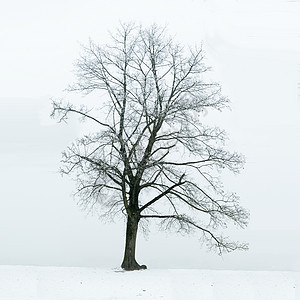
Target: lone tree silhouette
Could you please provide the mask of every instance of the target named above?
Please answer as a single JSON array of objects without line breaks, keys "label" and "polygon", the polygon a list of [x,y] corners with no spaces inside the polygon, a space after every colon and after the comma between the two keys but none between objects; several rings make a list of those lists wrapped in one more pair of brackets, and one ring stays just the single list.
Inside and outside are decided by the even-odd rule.
[{"label": "lone tree silhouette", "polygon": [[63,153],[62,174],[73,174],[77,184],[76,194],[80,204],[87,208],[100,207],[104,215],[124,214],[127,220],[126,237],[124,257],[121,267],[126,270],[142,269],[147,267],[137,263],[135,255],[138,226],[146,227],[150,219],[159,219],[161,225],[167,229],[174,228],[179,231],[189,232],[195,229],[199,231],[207,245],[218,250],[220,254],[237,249],[247,249],[247,244],[230,241],[217,233],[217,229],[226,227],[228,220],[242,228],[247,225],[248,212],[239,205],[236,193],[225,193],[220,178],[220,171],[225,168],[237,174],[243,166],[243,157],[236,153],[231,153],[224,148],[225,134],[220,128],[206,126],[202,123],[204,114],[212,110],[222,110],[228,106],[228,98],[221,96],[219,84],[207,82],[204,76],[208,70],[204,63],[202,48],[185,48],[166,35],[165,29],[155,25],[148,28],[137,27],[131,24],[122,24],[112,37],[112,45],[100,46],[91,41],[87,47],[83,47],[83,54],[77,62],[77,83],[70,87],[69,91],[78,91],[87,94],[101,90],[98,107],[77,106],[61,101],[54,101],[52,115],[60,121],[66,121],[70,114],[75,114],[95,124],[96,131],[77,140]]}]

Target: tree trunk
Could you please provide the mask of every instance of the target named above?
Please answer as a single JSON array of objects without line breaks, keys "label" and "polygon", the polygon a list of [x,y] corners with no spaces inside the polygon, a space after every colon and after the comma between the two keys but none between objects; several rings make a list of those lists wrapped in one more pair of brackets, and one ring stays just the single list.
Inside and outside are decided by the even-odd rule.
[{"label": "tree trunk", "polygon": [[130,270],[136,270],[145,269],[148,268],[144,265],[139,265],[136,261],[135,256],[136,242],[138,226],[139,218],[135,216],[129,216],[129,214],[127,218],[126,239],[124,257],[121,267],[125,270],[129,271]]}]

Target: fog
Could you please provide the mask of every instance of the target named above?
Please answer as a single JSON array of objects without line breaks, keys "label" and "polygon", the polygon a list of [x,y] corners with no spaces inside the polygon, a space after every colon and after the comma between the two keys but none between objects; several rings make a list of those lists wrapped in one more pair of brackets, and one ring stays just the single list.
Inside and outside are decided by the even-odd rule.
[{"label": "fog", "polygon": [[[250,243],[250,251],[233,253],[220,257],[213,253],[208,253],[198,240],[198,235],[184,236],[162,232],[153,226],[148,238],[139,233],[137,249],[138,260],[153,268],[192,268],[270,270],[300,270],[299,254],[300,250],[300,223],[298,215],[300,208],[299,178],[300,170],[300,100],[299,96],[300,64],[300,1],[153,1],[144,3],[140,1],[53,1],[46,3],[32,0],[27,2],[18,1],[4,3],[0,12],[0,70],[0,175],[1,189],[0,212],[0,264],[17,264],[71,266],[118,266],[122,259],[124,239],[124,220],[115,219],[115,223],[103,223],[94,215],[88,215],[77,206],[71,195],[75,187],[70,179],[59,175],[61,152],[81,133],[80,124],[74,120],[67,124],[58,124],[49,118],[51,97],[70,99],[75,95],[69,95],[63,91],[74,79],[72,71],[74,62],[79,55],[81,43],[86,43],[90,37],[98,43],[108,43],[108,30],[113,31],[120,21],[133,21],[147,25],[155,22],[166,27],[176,40],[184,44],[203,44],[208,64],[214,67],[210,77],[222,85],[224,94],[231,99],[231,111],[205,115],[206,120],[226,129],[230,138],[229,147],[246,155],[246,167],[239,176],[224,176],[224,185],[241,196],[241,204],[251,211],[250,224],[246,230],[230,230],[229,236]],[[85,100],[76,95],[76,100]]]}]

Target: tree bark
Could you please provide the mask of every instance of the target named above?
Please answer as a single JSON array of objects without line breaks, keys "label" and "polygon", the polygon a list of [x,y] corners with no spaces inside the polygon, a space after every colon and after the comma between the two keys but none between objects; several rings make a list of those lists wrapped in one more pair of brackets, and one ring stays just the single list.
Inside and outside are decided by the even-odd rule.
[{"label": "tree bark", "polygon": [[148,268],[144,265],[139,265],[136,261],[135,257],[136,243],[137,234],[139,219],[137,216],[128,215],[127,220],[126,236],[125,249],[123,261],[121,267],[125,270],[129,271],[132,270],[136,270],[145,269]]}]

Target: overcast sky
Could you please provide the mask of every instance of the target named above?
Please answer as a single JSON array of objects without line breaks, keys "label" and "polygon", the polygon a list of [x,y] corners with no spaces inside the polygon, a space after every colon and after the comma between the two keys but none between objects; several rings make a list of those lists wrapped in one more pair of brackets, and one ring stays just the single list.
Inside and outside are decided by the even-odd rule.
[{"label": "overcast sky", "polygon": [[198,241],[196,235],[185,237],[167,234],[154,229],[146,239],[140,234],[137,247],[139,262],[150,267],[163,268],[272,269],[300,270],[300,222],[299,218],[300,204],[299,180],[300,176],[300,102],[299,93],[300,71],[300,1],[253,1],[191,1],[157,1],[117,1],[67,0],[39,1],[8,1],[0,7],[0,171],[1,196],[0,205],[0,264],[20,264],[118,267],[122,260],[125,228],[123,221],[104,224],[94,216],[88,216],[77,207],[71,196],[74,184],[67,178],[62,178],[58,173],[61,151],[81,133],[76,121],[68,125],[58,124],[48,118],[50,111],[50,98],[63,96],[71,100],[63,91],[73,80],[72,72],[74,60],[78,57],[80,48],[90,37],[98,43],[107,43],[108,30],[113,31],[120,21],[133,21],[147,25],[156,22],[161,25],[167,25],[170,33],[182,44],[203,44],[208,64],[213,67],[212,78],[220,82],[223,87],[223,93],[231,99],[232,110],[221,115],[207,116],[207,120],[225,128],[231,138],[230,147],[246,155],[247,163],[242,175],[223,178],[226,186],[240,194],[242,205],[251,211],[251,219],[248,229],[229,233],[234,237],[250,242],[250,251],[230,254],[221,258],[214,254],[207,253]]}]

